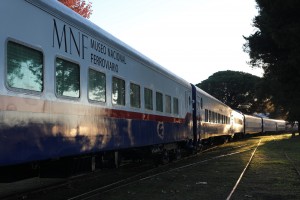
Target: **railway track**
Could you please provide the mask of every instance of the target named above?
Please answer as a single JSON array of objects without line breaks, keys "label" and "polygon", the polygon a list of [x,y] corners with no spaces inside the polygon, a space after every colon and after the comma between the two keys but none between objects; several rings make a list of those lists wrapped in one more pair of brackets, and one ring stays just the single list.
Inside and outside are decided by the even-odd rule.
[{"label": "railway track", "polygon": [[250,158],[244,169],[238,179],[236,183],[230,193],[226,199],[226,200],[230,200],[233,194],[236,190],[241,180],[249,166],[255,154],[255,153],[257,150],[261,142],[261,139],[260,139],[256,147],[252,153]]},{"label": "railway track", "polygon": [[[145,187],[143,183],[154,184],[155,181],[163,179],[162,177],[175,176],[174,181],[186,176],[191,177],[185,173],[192,171],[196,173],[201,172],[204,178],[206,176],[205,172],[210,173],[213,171],[216,173],[220,173],[217,169],[222,167],[224,161],[235,159],[238,157],[243,158],[244,167],[233,169],[236,171],[234,177],[229,185],[225,185],[224,189],[228,195],[227,199],[231,199],[230,193],[232,195],[238,187],[243,176],[251,162],[260,143],[265,143],[276,140],[276,137],[272,136],[266,137],[256,137],[212,147],[205,150],[197,154],[182,158],[182,159],[174,161],[168,164],[155,167],[148,162],[129,163],[118,169],[104,169],[100,171],[67,179],[55,184],[42,188],[7,197],[6,200],[23,199],[68,199],[70,200],[85,199],[91,200],[96,199],[104,199],[101,197],[108,195],[110,200],[111,195],[115,195],[117,191],[124,191],[128,190],[128,194],[133,194],[136,192],[131,192],[132,188]],[[204,187],[213,182],[209,180],[203,180],[195,181],[195,185]],[[161,192],[162,193],[169,192],[168,190],[162,189]],[[171,191],[180,191],[175,189]],[[220,167],[217,166],[219,162]],[[229,168],[226,170],[233,170]],[[234,182],[236,183],[233,188]],[[252,157],[246,161],[245,160]]]},{"label": "railway track", "polygon": [[[240,148],[244,148],[249,145],[246,144],[234,146],[235,143],[228,143],[224,145],[211,146],[197,154],[188,156],[176,161],[174,161],[166,165],[155,167],[151,164],[146,162],[136,163],[132,163],[125,165],[118,169],[106,169],[98,171],[99,172],[85,174],[67,179],[63,179],[51,180],[48,184],[47,182],[41,187],[37,186],[29,189],[26,191],[16,192],[16,194],[12,194],[1,197],[8,200],[21,199],[40,199],[40,195],[42,196],[46,194],[53,193],[52,191],[66,191],[62,193],[74,193],[71,191],[83,182],[87,183],[90,182],[97,182],[94,185],[84,190],[80,187],[80,194],[69,198],[72,199],[80,199],[83,197],[100,193],[99,194],[119,188],[143,180],[176,170],[194,166],[212,160],[236,154],[237,153],[243,153],[237,151],[233,153],[224,154],[224,151],[234,151]],[[41,179],[35,181],[38,186],[41,183]],[[190,163],[195,159],[199,161]],[[108,181],[109,178],[112,181]],[[100,180],[106,180],[104,181],[98,181]],[[44,199],[49,197],[43,197]],[[101,186],[94,186],[99,185]]]},{"label": "railway track", "polygon": [[[176,163],[180,165],[179,166],[173,163],[171,165],[163,166],[159,169],[155,168],[145,172],[143,172],[132,177],[127,178],[108,185],[103,186],[87,192],[68,198],[68,200],[77,200],[82,199],[80,200],[99,199],[102,194],[108,192],[114,191],[127,186],[133,184],[154,178],[171,172],[186,169],[184,168],[194,167],[210,161],[217,160],[222,158],[239,154],[253,150],[253,145],[244,144],[239,146],[233,146],[228,148],[227,151],[231,151],[233,152],[224,153],[220,152],[220,146],[216,146],[212,148],[209,148],[199,154],[187,157]],[[198,161],[190,163],[190,159],[198,157]],[[189,160],[189,164],[180,164],[184,160]],[[210,157],[209,153],[219,154],[221,155],[217,155]],[[240,148],[244,148],[240,150]]]}]

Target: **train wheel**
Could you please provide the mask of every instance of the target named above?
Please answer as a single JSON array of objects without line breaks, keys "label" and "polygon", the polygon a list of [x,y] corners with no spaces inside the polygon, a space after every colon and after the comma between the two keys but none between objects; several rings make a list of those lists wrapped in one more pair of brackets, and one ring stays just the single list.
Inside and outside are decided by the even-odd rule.
[{"label": "train wheel", "polygon": [[175,160],[177,160],[181,159],[182,155],[181,154],[181,150],[180,149],[176,149],[175,152]]},{"label": "train wheel", "polygon": [[224,144],[228,143],[229,139],[229,137],[228,136],[224,136],[223,138],[223,142]]},{"label": "train wheel", "polygon": [[170,160],[169,153],[167,150],[164,150],[161,155],[161,163],[164,164],[168,164]]},{"label": "train wheel", "polygon": [[176,148],[178,149],[173,149],[171,152],[170,159],[173,160],[178,160],[182,158],[180,157],[182,157],[180,148]]}]

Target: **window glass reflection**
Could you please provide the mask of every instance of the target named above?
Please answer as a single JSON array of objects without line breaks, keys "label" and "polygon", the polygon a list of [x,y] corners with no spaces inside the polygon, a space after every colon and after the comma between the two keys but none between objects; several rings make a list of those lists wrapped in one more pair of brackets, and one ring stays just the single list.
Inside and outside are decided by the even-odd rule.
[{"label": "window glass reflection", "polygon": [[89,91],[88,95],[90,100],[102,102],[106,102],[106,78],[105,74],[91,69],[89,69]]},{"label": "window glass reflection", "polygon": [[163,112],[163,97],[162,93],[158,92],[156,92],[156,110],[160,112]]},{"label": "window glass reflection", "polygon": [[140,108],[140,86],[136,84],[132,83],[130,85],[130,100],[131,106],[136,108]]},{"label": "window glass reflection", "polygon": [[79,65],[59,58],[57,58],[56,61],[56,92],[59,96],[74,97],[78,98],[80,94],[80,70]]},{"label": "window glass reflection", "polygon": [[125,81],[121,79],[114,77],[113,76],[112,85],[112,103],[115,105],[125,105]]},{"label": "window glass reflection", "polygon": [[7,83],[9,87],[28,90],[36,91],[41,92],[43,89],[43,55],[41,52],[13,42],[9,41],[7,47]]},{"label": "window glass reflection", "polygon": [[151,89],[145,88],[144,89],[144,96],[145,104],[145,108],[149,110],[153,110],[153,93]]}]

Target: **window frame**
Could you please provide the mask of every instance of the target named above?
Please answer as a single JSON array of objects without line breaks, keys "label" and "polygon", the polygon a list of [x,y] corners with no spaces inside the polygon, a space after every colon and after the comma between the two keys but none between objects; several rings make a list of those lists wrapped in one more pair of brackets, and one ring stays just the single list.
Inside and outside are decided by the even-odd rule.
[{"label": "window frame", "polygon": [[[144,88],[144,108],[149,111],[153,111],[154,109],[154,100],[153,102],[154,94],[153,89],[152,89],[145,87]],[[147,90],[151,91],[151,98],[152,96],[151,103],[151,107],[153,108],[148,108],[145,106],[149,104],[146,104],[146,99],[150,99],[145,97],[146,93],[145,91]]]},{"label": "window frame", "polygon": [[[129,86],[130,92],[129,97],[130,95],[130,107],[136,109],[140,109],[141,107],[141,85],[134,82],[130,82]],[[139,100],[138,104],[139,103],[138,107],[137,107],[133,105],[132,104],[132,97],[131,92],[132,88],[131,87],[132,85],[137,86],[138,86],[139,90],[139,97],[138,102]]]},{"label": "window frame", "polygon": [[[111,94],[110,92],[111,98],[111,102],[112,106],[122,106],[122,107],[126,106],[126,102],[127,104],[126,99],[127,99],[126,96],[127,95],[126,82],[125,78],[124,78],[117,76],[112,76],[111,79]],[[121,80],[124,82],[124,104],[113,103],[113,92],[114,86],[113,87],[114,80],[113,82],[114,78]]]},{"label": "window frame", "polygon": [[[173,97],[173,111],[172,109],[173,113],[173,114],[178,115],[179,115],[179,111],[180,113],[179,108],[179,98],[175,97]],[[175,112],[176,111],[178,112]]]},{"label": "window frame", "polygon": [[[104,72],[94,68],[90,67],[89,69],[88,67],[88,71],[87,75],[88,79],[87,90],[87,98],[90,103],[101,104],[106,104],[108,99],[107,96],[108,95],[107,88],[107,82],[108,84],[107,78],[107,74]],[[91,99],[90,99],[89,95],[90,87],[90,70],[92,70],[96,72],[97,73],[99,73],[104,74],[105,78],[105,101],[99,101]]]},{"label": "window frame", "polygon": [[[165,107],[164,110],[165,108],[165,113],[170,114],[172,114],[172,109],[173,111],[172,106],[172,96],[167,94],[165,94],[165,98],[164,99],[165,103]],[[168,100],[167,99],[169,99],[169,103]],[[167,105],[168,102],[169,105]],[[169,110],[166,109],[169,108]]]},{"label": "window frame", "polygon": [[[4,57],[5,61],[4,78],[5,83],[4,84],[5,86],[8,90],[20,93],[31,95],[37,95],[39,96],[44,93],[45,87],[45,54],[43,50],[43,49],[31,44],[18,40],[11,38],[7,38],[6,42],[5,43],[5,53]],[[27,89],[22,88],[12,87],[8,84],[8,43],[10,42],[14,43],[16,44],[27,48],[32,50],[40,52],[42,55],[42,87],[40,91]]]},{"label": "window frame", "polygon": [[205,122],[209,122],[209,113],[208,109],[205,109]]},{"label": "window frame", "polygon": [[[155,94],[155,111],[158,112],[163,113],[164,111],[164,97],[163,99],[164,96],[162,92],[158,91],[156,91]],[[162,98],[161,99],[161,110],[158,110],[158,105],[157,104],[158,100],[157,102],[158,98],[157,100],[157,94],[160,94]]]},{"label": "window frame", "polygon": [[[63,99],[78,100],[78,102],[82,95],[81,94],[82,91],[81,86],[82,86],[81,81],[81,67],[80,63],[66,57],[62,56],[56,56],[54,60],[54,78],[55,82],[54,87],[54,92],[56,96],[57,97]],[[57,91],[57,78],[56,73],[57,63],[57,59],[60,59],[74,64],[78,65],[79,69],[79,97],[75,97],[63,95],[58,94]]]}]

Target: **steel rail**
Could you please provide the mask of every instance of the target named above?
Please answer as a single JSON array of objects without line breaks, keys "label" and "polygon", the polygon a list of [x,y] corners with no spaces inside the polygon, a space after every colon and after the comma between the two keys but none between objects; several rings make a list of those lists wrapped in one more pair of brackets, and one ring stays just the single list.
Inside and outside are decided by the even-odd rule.
[{"label": "steel rail", "polygon": [[260,139],[256,147],[252,153],[250,158],[247,164],[241,174],[233,188],[230,193],[226,199],[226,200],[230,200],[233,194],[237,188],[241,180],[249,166],[259,146],[261,142],[261,139]]},{"label": "steel rail", "polygon": [[68,200],[75,200],[79,199],[81,200],[85,200],[93,198],[102,193],[104,193],[118,189],[132,184],[158,176],[164,174],[174,171],[194,166],[210,161],[215,160],[222,158],[239,154],[252,150],[254,148],[250,148],[241,151],[231,152],[233,153],[224,154],[210,158],[196,162],[167,170],[159,173],[141,178],[139,178],[136,180],[130,181],[133,179],[137,177],[141,177],[142,175],[150,172],[154,170],[152,169],[147,171],[122,180],[116,182],[108,185],[104,186],[98,188],[85,193],[80,194],[80,195],[69,198]]}]

